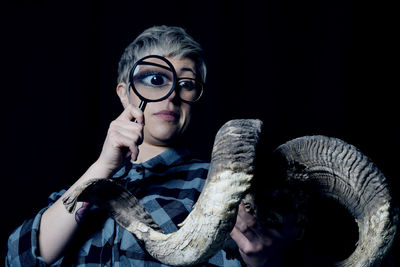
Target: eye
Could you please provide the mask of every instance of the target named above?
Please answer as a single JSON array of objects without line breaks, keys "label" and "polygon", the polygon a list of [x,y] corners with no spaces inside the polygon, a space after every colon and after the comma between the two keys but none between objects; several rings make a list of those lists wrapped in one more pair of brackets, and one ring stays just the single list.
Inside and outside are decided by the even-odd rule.
[{"label": "eye", "polygon": [[136,76],[135,79],[136,84],[137,82],[150,87],[162,87],[168,85],[171,79],[166,75],[162,73],[156,72],[149,72],[145,73],[141,73],[141,74]]},{"label": "eye", "polygon": [[156,85],[158,86],[163,84],[164,82],[164,78],[160,75],[153,75],[148,77],[147,77],[145,81],[147,82],[149,79],[149,81],[152,85]]},{"label": "eye", "polygon": [[193,90],[195,90],[197,86],[195,80],[187,79],[184,79],[180,80],[178,84],[180,88],[190,91]]}]

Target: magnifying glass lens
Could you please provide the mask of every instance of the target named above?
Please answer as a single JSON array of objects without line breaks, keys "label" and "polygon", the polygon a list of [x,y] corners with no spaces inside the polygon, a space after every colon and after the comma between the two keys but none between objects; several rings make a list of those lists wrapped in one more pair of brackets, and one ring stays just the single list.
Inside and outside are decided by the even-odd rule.
[{"label": "magnifying glass lens", "polygon": [[174,85],[175,79],[174,73],[165,61],[155,57],[151,57],[141,61],[137,64],[133,71],[132,81],[134,89],[136,90],[136,93],[146,100],[155,101],[164,97],[169,94],[172,89]]}]

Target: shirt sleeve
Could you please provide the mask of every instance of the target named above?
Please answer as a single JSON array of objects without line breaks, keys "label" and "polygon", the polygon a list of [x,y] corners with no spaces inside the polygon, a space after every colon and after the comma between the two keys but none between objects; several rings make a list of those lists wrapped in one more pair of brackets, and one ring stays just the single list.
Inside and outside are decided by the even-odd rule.
[{"label": "shirt sleeve", "polygon": [[[14,267],[25,266],[23,267],[32,266],[50,266],[39,256],[38,239],[38,235],[41,218],[43,213],[59,198],[67,191],[65,190],[59,191],[61,192],[51,194],[48,199],[48,206],[39,211],[39,213],[32,218],[28,219],[11,234],[8,240],[8,246],[7,253],[5,261],[5,266],[10,266]],[[51,265],[52,266],[60,265],[58,264],[62,261],[62,257],[58,261]]]}]

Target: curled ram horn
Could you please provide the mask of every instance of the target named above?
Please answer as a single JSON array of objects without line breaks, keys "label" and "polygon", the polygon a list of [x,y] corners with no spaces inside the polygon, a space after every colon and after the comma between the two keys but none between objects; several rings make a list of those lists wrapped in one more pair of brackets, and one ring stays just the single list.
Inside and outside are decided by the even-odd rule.
[{"label": "curled ram horn", "polygon": [[[261,122],[257,120],[233,120],[224,125],[217,134],[213,150],[211,164],[206,184],[193,210],[181,225],[177,232],[165,235],[140,204],[135,197],[111,179],[96,179],[78,188],[63,200],[66,207],[71,212],[77,200],[92,202],[108,209],[111,215],[118,223],[136,236],[139,240],[143,241],[149,254],[163,263],[170,265],[181,266],[197,264],[205,261],[217,251],[221,249],[235,222],[238,204],[248,191],[254,174],[256,147],[260,134]],[[286,180],[290,182],[308,184],[310,188],[341,203],[356,220],[359,230],[359,240],[356,248],[349,258],[336,264],[338,266],[371,267],[379,263],[391,247],[396,231],[398,217],[394,210],[387,182],[384,176],[372,162],[356,148],[338,139],[321,136],[308,136],[295,139],[278,147],[275,152],[284,162],[283,168],[278,172],[283,172]],[[261,210],[263,207],[255,207],[253,198],[248,200],[251,209]],[[268,164],[261,164],[257,168],[269,168]]]},{"label": "curled ram horn", "polygon": [[119,224],[132,233],[143,242],[150,255],[167,265],[180,266],[194,265],[205,261],[222,248],[234,225],[239,203],[250,188],[254,172],[254,164],[256,153],[256,148],[262,128],[262,122],[258,120],[232,120],[223,125],[216,135],[212,153],[210,167],[205,185],[193,209],[186,219],[179,225],[180,229],[176,232],[169,234],[162,233],[148,214],[133,195],[110,179],[100,179],[92,180],[76,189],[64,199],[64,204],[71,213],[77,201],[85,201],[93,203],[108,209],[111,215]]},{"label": "curled ram horn", "polygon": [[336,263],[336,266],[344,266],[360,267],[375,266],[379,264],[392,245],[396,231],[398,216],[394,209],[387,181],[375,164],[355,147],[338,139],[321,136],[304,136],[290,141],[278,147],[276,153],[284,163],[283,174],[289,182],[300,182],[308,185],[322,195],[332,198],[341,203],[354,218],[357,223],[359,231],[359,240],[353,253],[343,261]]}]

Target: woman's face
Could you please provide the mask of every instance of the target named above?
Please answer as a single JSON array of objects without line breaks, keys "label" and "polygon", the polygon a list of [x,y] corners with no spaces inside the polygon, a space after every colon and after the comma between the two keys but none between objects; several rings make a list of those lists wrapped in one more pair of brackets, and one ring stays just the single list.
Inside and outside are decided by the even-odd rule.
[{"label": "woman's face", "polygon": [[[144,130],[144,142],[152,145],[163,146],[167,146],[183,133],[189,124],[191,117],[191,104],[184,102],[177,96],[175,91],[166,99],[159,102],[148,102],[144,111],[144,119],[145,123]],[[172,64],[175,70],[176,70],[177,78],[185,77],[190,78],[196,78],[195,64],[194,61],[188,58],[166,57]],[[141,101],[131,88],[128,102],[138,107]]]}]

